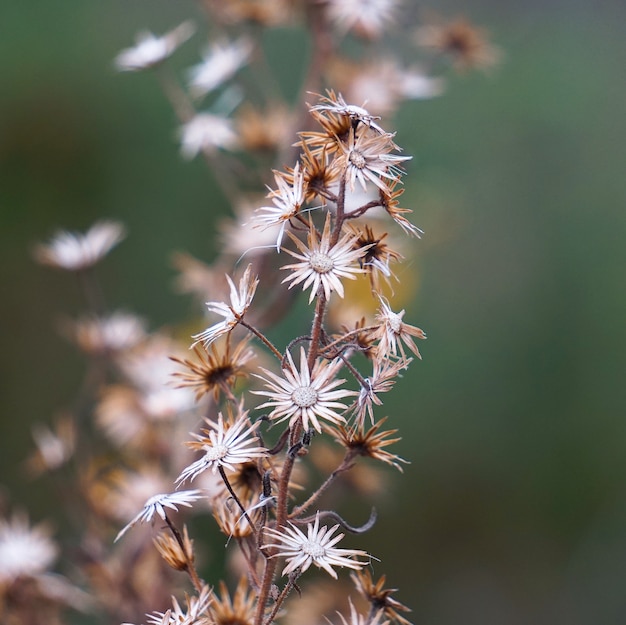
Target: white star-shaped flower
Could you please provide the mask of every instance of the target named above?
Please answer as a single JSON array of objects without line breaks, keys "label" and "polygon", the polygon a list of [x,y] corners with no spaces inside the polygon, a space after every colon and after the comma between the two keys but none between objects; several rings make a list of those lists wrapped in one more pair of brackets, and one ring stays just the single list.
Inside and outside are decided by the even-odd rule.
[{"label": "white star-shaped flower", "polygon": [[279,253],[286,225],[300,210],[305,200],[304,175],[300,170],[299,161],[293,169],[293,184],[289,183],[281,172],[274,172],[275,179],[278,189],[272,190],[268,196],[275,206],[264,206],[257,209],[252,219],[253,227],[265,230],[270,227],[280,225],[276,242],[276,248]]},{"label": "white star-shaped flower", "polygon": [[140,512],[119,532],[114,541],[116,542],[130,529],[138,523],[145,523],[150,521],[154,518],[155,514],[165,521],[166,515],[166,508],[172,509],[178,511],[178,506],[182,506],[191,507],[191,503],[203,497],[200,490],[195,489],[193,490],[180,491],[169,494],[158,494],[149,498]]},{"label": "white star-shaped flower", "polygon": [[354,248],[354,242],[358,237],[349,233],[344,235],[334,246],[330,246],[330,216],[327,217],[323,233],[320,241],[314,227],[311,227],[308,237],[308,246],[297,239],[292,237],[301,254],[285,249],[286,252],[301,262],[281,267],[281,269],[289,269],[293,272],[284,279],[283,283],[289,282],[289,289],[303,282],[303,291],[310,287],[309,304],[316,297],[321,286],[328,301],[333,290],[341,297],[345,296],[341,279],[346,278],[354,280],[359,273],[364,273],[363,269],[355,265],[356,261],[366,253],[367,247]]},{"label": "white star-shaped flower", "polygon": [[346,381],[342,379],[335,379],[337,372],[342,365],[342,361],[338,359],[330,364],[324,361],[317,361],[311,373],[309,371],[305,351],[301,347],[300,371],[298,371],[289,352],[287,354],[288,366],[283,369],[283,378],[265,369],[262,369],[267,377],[257,376],[264,381],[270,390],[262,391],[251,391],[256,394],[271,398],[257,408],[274,407],[269,418],[279,422],[289,419],[290,426],[300,419],[305,430],[309,430],[309,423],[319,432],[323,431],[319,419],[324,419],[333,423],[345,422],[345,418],[335,409],[347,409],[345,405],[335,400],[357,395],[355,391],[335,388]]},{"label": "white star-shaped flower", "polygon": [[231,304],[228,305],[222,302],[207,302],[206,305],[208,310],[224,317],[224,320],[208,328],[202,332],[193,336],[195,343],[202,342],[206,347],[219,337],[228,333],[240,322],[251,303],[259,282],[258,278],[252,278],[252,265],[249,264],[240,280],[238,291],[230,276],[226,276],[230,289],[230,296]]},{"label": "white star-shaped flower", "polygon": [[277,552],[271,557],[285,557],[287,564],[281,574],[287,575],[297,570],[301,573],[307,570],[313,564],[329,573],[333,578],[337,579],[337,574],[332,567],[337,566],[358,570],[368,563],[357,559],[361,557],[368,557],[367,552],[360,550],[338,548],[334,546],[344,537],[344,533],[333,536],[339,525],[335,525],[331,528],[324,526],[320,528],[318,512],[315,522],[308,524],[306,534],[292,523],[278,529],[267,528],[263,531],[275,542],[265,544],[263,548],[276,548]]},{"label": "white star-shaped flower", "polygon": [[205,452],[202,457],[184,469],[176,480],[176,483],[182,483],[188,479],[192,481],[198,475],[210,467],[215,474],[221,466],[230,471],[235,471],[235,465],[249,462],[253,459],[267,455],[267,449],[258,445],[255,431],[261,422],[259,421],[251,425],[246,410],[234,423],[230,424],[224,422],[223,414],[219,413],[217,423],[204,419],[210,428],[204,430],[204,435],[191,434],[198,440],[189,442],[186,446]]}]

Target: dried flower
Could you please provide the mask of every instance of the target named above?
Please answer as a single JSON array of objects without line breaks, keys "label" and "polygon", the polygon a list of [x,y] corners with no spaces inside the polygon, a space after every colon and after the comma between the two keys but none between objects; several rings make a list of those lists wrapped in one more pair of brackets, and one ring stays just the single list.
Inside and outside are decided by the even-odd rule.
[{"label": "dried flower", "polygon": [[223,581],[220,581],[220,598],[214,597],[209,612],[211,618],[211,622],[217,625],[252,625],[254,621],[256,601],[257,597],[256,592],[249,589],[247,577],[242,576],[238,584],[233,599],[231,599],[227,588]]},{"label": "dried flower", "polygon": [[381,623],[381,620],[385,613],[381,609],[380,611],[368,614],[366,617],[356,611],[351,601],[350,602],[350,617],[348,621],[341,613],[337,613],[341,619],[342,625],[388,625],[389,621],[387,620]]},{"label": "dried flower", "polygon": [[335,409],[346,409],[345,405],[334,400],[348,397],[357,393],[344,389],[332,390],[346,381],[342,379],[334,379],[342,364],[341,359],[330,363],[318,359],[310,373],[305,352],[301,347],[300,371],[298,371],[289,352],[287,354],[288,366],[283,369],[284,379],[265,369],[261,369],[269,379],[259,376],[271,390],[253,391],[253,393],[270,397],[271,399],[257,408],[274,407],[269,418],[278,422],[289,419],[290,426],[300,420],[305,431],[311,426],[321,433],[322,428],[318,419],[323,419],[336,424],[346,420]]},{"label": "dried flower", "polygon": [[392,311],[389,304],[385,298],[379,296],[381,305],[376,318],[380,325],[378,329],[374,334],[379,341],[380,356],[392,355],[397,356],[399,352],[403,359],[407,359],[403,347],[403,342],[418,358],[422,358],[417,347],[417,346],[411,337],[415,337],[423,340],[427,337],[423,330],[405,323],[402,320],[405,310],[396,313]]},{"label": "dried flower", "polygon": [[278,529],[266,528],[265,533],[276,542],[265,544],[262,548],[274,548],[278,549],[271,557],[285,557],[287,564],[281,574],[287,575],[296,571],[303,573],[313,564],[329,573],[333,578],[337,579],[337,574],[332,567],[337,566],[359,569],[368,563],[357,559],[361,557],[369,557],[365,551],[353,549],[342,549],[334,546],[344,537],[344,534],[333,535],[339,526],[338,524],[330,528],[324,525],[320,528],[318,512],[314,523],[308,523],[306,534],[292,523]]},{"label": "dried flower", "polygon": [[125,234],[124,228],[120,223],[113,221],[102,221],[96,223],[84,234],[74,232],[60,231],[53,237],[49,244],[36,247],[34,253],[36,260],[41,263],[52,267],[69,271],[79,271],[91,267],[101,260],[112,248],[124,238]]},{"label": "dried flower", "polygon": [[184,571],[188,569],[190,564],[194,563],[193,542],[189,537],[186,524],[183,528],[182,537],[183,548],[169,530],[167,533],[163,532],[154,538],[153,542],[156,548],[166,563],[175,570]]},{"label": "dried flower", "polygon": [[377,611],[382,611],[388,619],[402,625],[412,625],[409,621],[400,614],[400,612],[411,612],[409,608],[391,596],[398,589],[384,589],[386,579],[385,575],[381,576],[375,585],[370,570],[363,569],[354,573],[351,573],[351,577],[359,593],[371,604],[372,610]]},{"label": "dried flower", "polygon": [[249,346],[249,340],[240,341],[231,353],[231,344],[228,340],[224,351],[221,355],[214,343],[208,346],[203,345],[195,345],[193,349],[197,357],[197,362],[172,356],[172,360],[186,367],[188,371],[173,373],[181,382],[177,388],[185,387],[196,388],[196,399],[200,399],[204,395],[212,392],[215,400],[219,399],[221,391],[228,395],[237,378],[246,376],[245,365],[256,356]]},{"label": "dried flower", "polygon": [[155,612],[151,615],[148,615],[149,621],[149,625],[204,625],[207,623],[206,614],[212,599],[212,591],[208,586],[204,585],[201,589],[198,597],[186,595],[186,611],[182,608],[175,597],[172,597],[172,603],[173,607],[165,612]]},{"label": "dried flower", "polygon": [[230,289],[230,296],[231,304],[228,305],[222,302],[207,302],[206,305],[209,311],[216,313],[224,317],[224,321],[220,322],[193,336],[196,342],[203,342],[205,346],[209,345],[220,336],[227,334],[242,320],[245,313],[250,306],[259,282],[258,278],[252,278],[252,265],[249,264],[239,282],[239,289],[238,292],[231,278],[226,276]]},{"label": "dried flower", "polygon": [[333,434],[338,442],[347,449],[351,450],[356,454],[386,463],[394,467],[402,472],[403,470],[399,463],[407,463],[407,461],[396,455],[385,451],[384,448],[401,440],[399,437],[391,439],[387,437],[394,435],[398,430],[378,431],[386,420],[386,416],[366,432],[361,424],[350,428],[343,426],[336,428],[329,428],[329,432]]},{"label": "dried flower", "polygon": [[363,190],[367,190],[367,183],[371,182],[384,192],[389,191],[388,181],[393,182],[399,181],[403,172],[399,167],[400,163],[411,159],[411,156],[402,156],[390,153],[394,150],[399,148],[393,141],[393,134],[385,133],[373,133],[361,132],[357,135],[351,130],[347,143],[340,143],[339,147],[342,153],[337,160],[337,164],[343,171],[350,188],[353,192],[357,181]]},{"label": "dried flower", "polygon": [[292,172],[292,184],[288,183],[284,174],[274,170],[274,176],[278,189],[273,192],[270,188],[270,193],[267,197],[271,199],[275,206],[265,206],[258,208],[252,220],[255,228],[265,229],[269,227],[279,225],[276,248],[279,253],[286,224],[297,215],[301,208],[305,198],[305,190],[303,174],[299,168],[301,164],[297,163]]},{"label": "dried flower", "polygon": [[289,282],[289,289],[303,282],[303,291],[310,287],[309,305],[317,295],[321,287],[327,300],[333,290],[341,297],[345,296],[341,278],[356,279],[355,274],[364,273],[364,269],[354,266],[355,261],[361,258],[366,251],[364,248],[354,249],[355,235],[345,234],[334,246],[330,246],[330,216],[327,216],[321,240],[318,240],[318,233],[311,224],[308,239],[308,246],[303,243],[293,236],[291,237],[301,254],[286,249],[286,252],[301,262],[281,267],[293,271],[282,282]]},{"label": "dried flower", "polygon": [[140,512],[119,532],[114,541],[116,542],[130,529],[138,523],[145,523],[153,520],[155,514],[165,521],[166,517],[166,508],[172,509],[178,511],[177,506],[181,506],[191,507],[191,503],[203,497],[200,490],[194,489],[195,490],[179,491],[169,494],[158,494],[149,498]]},{"label": "dried flower", "polygon": [[196,29],[191,22],[184,22],[161,37],[156,36],[150,32],[141,32],[136,36],[136,46],[124,50],[117,55],[114,62],[118,71],[139,71],[157,66],[170,56],[179,46],[190,38]]},{"label": "dried flower", "polygon": [[225,424],[222,413],[218,413],[218,423],[205,419],[209,429],[203,429],[204,435],[191,434],[198,440],[185,443],[192,449],[204,451],[204,456],[184,469],[176,480],[176,483],[181,483],[189,479],[193,481],[197,475],[209,468],[215,473],[221,466],[233,472],[235,469],[234,465],[245,463],[252,459],[266,456],[267,450],[259,445],[252,447],[257,441],[255,431],[260,424],[259,420],[251,426],[247,414],[245,410],[234,423]]},{"label": "dried flower", "polygon": [[410,209],[399,207],[399,198],[404,192],[404,188],[394,189],[399,181],[395,181],[385,190],[381,189],[379,193],[380,199],[380,204],[398,225],[408,234],[419,238],[423,232],[422,230],[410,222],[403,214],[414,212]]}]

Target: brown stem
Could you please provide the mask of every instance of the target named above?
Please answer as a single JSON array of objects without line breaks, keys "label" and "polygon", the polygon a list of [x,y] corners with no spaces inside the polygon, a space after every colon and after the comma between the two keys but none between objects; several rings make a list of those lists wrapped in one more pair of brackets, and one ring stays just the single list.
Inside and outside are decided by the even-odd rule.
[{"label": "brown stem", "polygon": [[200,579],[193,563],[192,554],[187,553],[183,539],[180,533],[169,518],[167,514],[165,514],[165,520],[170,530],[175,538],[185,557],[186,563],[186,570],[190,577],[193,585],[197,592],[200,593],[204,585]]},{"label": "brown stem", "polygon": [[328,488],[340,474],[351,469],[354,465],[352,461],[357,453],[353,450],[348,450],[340,465],[332,472],[321,486],[302,504],[294,508],[288,518],[297,518],[319,499],[319,498]]},{"label": "brown stem", "polygon": [[254,535],[256,536],[256,531],[255,527],[246,510],[235,492],[232,487],[228,479],[222,466],[219,464],[218,469],[221,477],[227,489],[232,497],[235,501],[242,512],[243,516],[247,521]]},{"label": "brown stem", "polygon": [[283,356],[273,344],[261,333],[252,326],[248,324],[241,318],[238,323],[247,329],[266,345],[275,356],[282,362]]}]

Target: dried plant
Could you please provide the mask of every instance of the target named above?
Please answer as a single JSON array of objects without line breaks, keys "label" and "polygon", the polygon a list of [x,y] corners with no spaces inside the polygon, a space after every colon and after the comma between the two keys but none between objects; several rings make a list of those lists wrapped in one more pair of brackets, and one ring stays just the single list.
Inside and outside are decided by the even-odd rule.
[{"label": "dried plant", "polygon": [[[365,498],[381,483],[383,464],[401,471],[404,460],[388,449],[400,438],[381,413],[382,398],[419,354],[418,343],[427,336],[397,304],[404,284],[397,270],[412,252],[406,240],[423,234],[399,205],[405,169],[411,163],[378,113],[391,114],[403,99],[437,97],[445,88],[444,74],[406,66],[370,50],[400,18],[404,7],[394,0],[359,2],[339,0],[243,0],[200,3],[215,24],[237,37],[215,39],[181,87],[167,60],[193,37],[195,28],[187,21],[161,37],[146,33],[114,60],[119,71],[153,71],[179,118],[182,156],[203,155],[232,208],[232,225],[226,226],[223,250],[211,264],[179,255],[180,287],[205,302],[206,321],[185,344],[162,331],[147,333],[145,322],[127,313],[102,311],[95,267],[126,234],[117,222],[99,222],[85,234],[62,232],[34,252],[39,262],[80,275],[89,309],[83,319],[65,323],[63,330],[88,359],[86,382],[74,407],[54,427],[35,430],[36,451],[28,464],[34,473],[58,477],[75,531],[74,564],[83,573],[76,585],[49,570],[58,552],[47,531],[18,517],[0,522],[0,613],[8,623],[56,623],[66,607],[104,615],[108,622],[137,621],[145,612],[151,625],[300,623],[304,604],[313,623],[326,616],[350,625],[406,624],[405,607],[365,568],[377,558],[343,540],[346,533],[361,535],[374,525],[376,514],[359,526],[337,509],[332,490],[344,481]],[[261,46],[262,31],[300,20],[309,30],[313,51],[300,97],[293,106],[279,100]],[[449,27],[423,26],[418,32],[419,43],[453,57],[454,67],[486,64],[494,55],[468,22],[459,20]],[[238,583],[231,592],[225,580],[202,579],[207,552],[200,534],[191,538],[201,524],[227,535],[228,565]],[[320,601],[317,589],[326,582],[309,571],[318,569],[335,579],[347,568],[356,586],[355,607],[338,585]],[[301,335],[286,337],[275,330],[300,298],[308,308]],[[263,76],[261,93],[249,93],[237,111],[243,91],[231,84],[248,63]],[[362,40],[363,59],[347,59],[342,46],[349,37]],[[266,198],[250,199],[270,178],[269,162],[277,164]],[[203,112],[196,108],[209,98],[213,105]]]}]

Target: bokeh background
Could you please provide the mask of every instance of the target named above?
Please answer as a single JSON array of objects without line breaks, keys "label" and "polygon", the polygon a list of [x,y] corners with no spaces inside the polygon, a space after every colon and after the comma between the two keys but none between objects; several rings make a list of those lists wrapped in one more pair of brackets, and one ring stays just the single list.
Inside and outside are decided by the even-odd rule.
[{"label": "bokeh background", "polygon": [[[429,332],[422,356],[387,399],[385,406],[404,436],[396,451],[412,461],[403,476],[393,476],[391,496],[379,504],[380,522],[362,541],[383,563],[390,584],[400,588],[398,597],[412,607],[414,624],[621,624],[626,622],[626,125],[626,4],[616,1],[444,1],[432,7],[450,17],[460,13],[488,28],[505,55],[500,68],[489,76],[475,74],[454,78],[443,98],[406,104],[397,119],[398,141],[414,158],[409,169],[407,197],[426,236],[417,242],[420,289],[407,317]],[[209,260],[215,251],[215,220],[228,209],[201,160],[187,164],[179,158],[173,114],[149,75],[116,75],[111,60],[144,27],[160,33],[198,12],[192,1],[4,2],[0,11],[0,441],[0,475],[14,505],[28,508],[35,521],[54,514],[44,484],[26,480],[23,470],[33,421],[48,420],[72,398],[82,370],[78,355],[55,331],[60,316],[81,310],[77,287],[68,277],[34,265],[30,249],[59,227],[83,229],[102,216],[123,220],[131,234],[100,269],[110,303],[145,315],[153,328],[182,321],[197,313],[189,300],[173,293],[170,253],[182,249]],[[300,35],[280,30],[267,43],[269,59],[279,66],[284,89],[293,93],[307,50]],[[181,49],[181,63],[196,62],[197,45]]]}]

